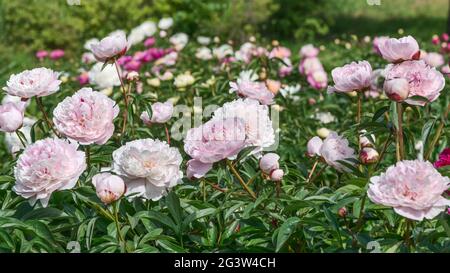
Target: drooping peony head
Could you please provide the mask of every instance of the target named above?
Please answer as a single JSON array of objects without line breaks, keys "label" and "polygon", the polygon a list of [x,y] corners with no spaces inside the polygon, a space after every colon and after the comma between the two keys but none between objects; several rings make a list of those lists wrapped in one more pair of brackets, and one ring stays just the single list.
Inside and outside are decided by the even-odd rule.
[{"label": "drooping peony head", "polygon": [[342,173],[348,169],[337,161],[345,161],[349,164],[355,165],[352,161],[349,161],[349,159],[356,159],[355,152],[353,148],[349,147],[349,143],[348,140],[332,131],[326,138],[323,143],[320,149],[320,154],[326,162],[326,163]]},{"label": "drooping peony head", "polygon": [[118,32],[104,38],[98,42],[93,42],[91,45],[91,50],[95,57],[99,62],[105,62],[109,61],[114,58],[118,58],[126,53],[128,45],[126,37],[123,32]]},{"label": "drooping peony head", "polygon": [[168,121],[172,116],[174,107],[171,101],[166,101],[165,103],[157,102],[151,105],[152,113],[151,119],[149,116],[147,111],[142,112],[141,116],[140,117],[146,125],[150,125],[153,123],[164,123]]},{"label": "drooping peony head", "polygon": [[127,143],[123,146],[113,152],[113,171],[118,175],[120,175],[125,182],[127,187],[127,195],[134,195],[130,198],[141,197],[147,199],[156,201],[166,194],[169,189],[180,183],[183,175],[180,170],[180,166],[182,162],[182,158],[177,148],[171,147],[164,141],[149,139],[139,139]]},{"label": "drooping peony head", "polygon": [[364,90],[370,88],[371,84],[372,72],[372,68],[370,64],[366,61],[360,61],[358,62],[354,62],[347,64],[342,67],[338,67],[333,69],[331,73],[335,86],[328,88],[328,93],[341,92],[363,91]]},{"label": "drooping peony head", "polygon": [[319,53],[319,49],[315,47],[311,44],[307,44],[302,47],[299,52],[300,57],[305,58],[310,58],[317,57],[317,56]]},{"label": "drooping peony head", "polygon": [[211,120],[199,127],[190,129],[184,141],[184,150],[190,157],[204,163],[214,163],[227,158],[236,156],[246,145],[245,122],[241,118],[234,117],[230,118]]},{"label": "drooping peony head", "polygon": [[235,92],[240,96],[256,100],[265,105],[269,105],[275,102],[273,100],[275,95],[269,90],[264,82],[259,82],[246,79],[239,78],[236,82],[230,82],[230,93]]},{"label": "drooping peony head", "polygon": [[395,212],[407,218],[419,221],[425,219],[432,219],[438,215],[450,205],[450,201],[443,197],[442,193],[450,187],[450,178],[442,176],[433,166],[430,162],[426,162],[418,160],[411,161],[405,160],[396,163],[396,165],[389,167],[386,172],[371,178],[368,192],[368,196],[372,202],[386,206],[393,207]]},{"label": "drooping peony head", "polygon": [[270,120],[268,106],[259,104],[258,101],[250,99],[238,99],[231,102],[226,103],[215,111],[212,119],[217,120],[223,120],[229,118],[238,118],[243,120],[245,124],[246,143],[246,147],[251,146],[255,147],[253,153],[259,153],[265,148],[271,147],[275,142],[275,134],[271,119]]},{"label": "drooping peony head", "polygon": [[378,48],[383,58],[392,63],[398,63],[404,61],[411,60],[415,60],[419,59],[420,55],[420,51],[419,46],[416,40],[411,36],[407,36],[399,39],[394,38],[390,38],[383,41],[378,44]]},{"label": "drooping peony head", "polygon": [[22,125],[24,117],[24,113],[25,103],[17,103],[10,102],[0,105],[0,132],[13,132],[20,128]]},{"label": "drooping peony head", "polygon": [[446,148],[439,154],[439,158],[434,164],[434,166],[437,168],[445,167],[450,165],[450,148]]},{"label": "drooping peony head", "polygon": [[419,96],[425,98],[430,102],[432,102],[438,98],[445,85],[445,80],[443,76],[440,72],[426,64],[422,59],[418,61],[406,61],[399,64],[388,66],[386,70],[386,81],[398,78],[405,78],[409,83],[409,92],[408,99],[404,100],[409,104],[414,105],[419,105],[423,106],[427,103],[423,100],[412,98],[415,96]]},{"label": "drooping peony head", "polygon": [[26,70],[18,74],[12,74],[3,89],[5,91],[10,95],[28,99],[34,97],[34,96],[41,97],[50,95],[58,91],[61,83],[58,79],[59,73],[53,71],[47,68],[42,67],[40,68],[35,68],[31,70]]},{"label": "drooping peony head", "polygon": [[86,145],[94,143],[101,145],[106,143],[113,134],[115,128],[113,121],[119,113],[119,109],[115,102],[102,93],[94,91],[90,88],[82,88],[72,96],[66,98],[58,104],[53,113],[53,119],[56,129],[62,134],[70,139],[77,141],[81,144]]},{"label": "drooping peony head", "polygon": [[119,199],[125,192],[126,188],[123,179],[120,177],[106,172],[97,174],[92,177],[92,184],[94,185],[97,195],[102,202],[107,205]]},{"label": "drooping peony head", "polygon": [[308,83],[312,86],[311,87],[317,90],[320,90],[326,88],[328,84],[328,77],[325,71],[323,70],[316,70],[308,75],[307,78]]},{"label": "drooping peony head", "polygon": [[27,199],[33,204],[38,200],[46,207],[50,197],[53,192],[73,188],[78,180],[79,176],[86,170],[85,153],[77,150],[78,146],[76,143],[70,143],[66,140],[48,138],[38,141],[27,147],[19,157],[14,171],[16,183],[13,189],[17,194]]},{"label": "drooping peony head", "polygon": [[323,144],[323,142],[321,138],[317,136],[315,136],[308,141],[307,146],[307,154],[309,157],[320,156],[321,156],[320,151],[321,148]]}]

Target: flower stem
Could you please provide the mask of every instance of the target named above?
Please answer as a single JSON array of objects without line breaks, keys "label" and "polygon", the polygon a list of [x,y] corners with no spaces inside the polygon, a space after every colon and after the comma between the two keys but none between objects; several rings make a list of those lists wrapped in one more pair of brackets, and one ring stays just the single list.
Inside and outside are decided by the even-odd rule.
[{"label": "flower stem", "polygon": [[86,146],[85,148],[85,152],[86,158],[87,169],[90,170],[91,165],[90,164],[90,146]]},{"label": "flower stem", "polygon": [[397,103],[397,117],[398,121],[397,136],[397,161],[400,161],[404,159],[405,157],[404,145],[403,130],[403,123],[402,125],[403,117],[403,110],[402,103]]},{"label": "flower stem", "polygon": [[164,124],[166,137],[167,140],[167,144],[170,145],[170,135],[166,124],[165,126]]},{"label": "flower stem", "polygon": [[121,75],[120,68],[117,62],[117,60],[114,60],[115,67],[119,78],[121,83],[121,87],[124,99],[125,109],[123,116],[124,119],[121,133],[124,134],[126,127],[128,116],[128,100],[127,91],[123,80]]},{"label": "flower stem", "polygon": [[248,194],[254,199],[256,199],[257,198],[255,193],[250,189],[239,174],[237,170],[236,170],[234,166],[231,162],[232,161],[227,160],[227,164],[230,169],[241,185]]},{"label": "flower stem", "polygon": [[442,134],[443,129],[445,125],[445,121],[449,113],[450,109],[450,105],[448,105],[446,110],[443,115],[441,119],[441,121],[438,128],[437,127],[436,133],[426,154],[424,159],[425,161],[429,159],[433,151],[433,149],[436,145],[439,139]]},{"label": "flower stem", "polygon": [[307,183],[311,181],[310,180],[319,162],[319,159],[317,159],[313,165],[312,169],[311,170],[308,175],[308,177],[306,181]]},{"label": "flower stem", "polygon": [[121,233],[120,225],[119,221],[118,212],[118,202],[114,202],[113,205],[114,221],[116,226],[117,232],[118,241],[123,244],[123,245],[125,252],[129,252],[127,250],[126,243]]},{"label": "flower stem", "polygon": [[18,129],[17,131],[16,129],[16,134],[24,148],[26,148],[27,145],[26,144],[27,141],[25,139],[24,141],[21,134]]},{"label": "flower stem", "polygon": [[57,132],[53,126],[53,124],[50,119],[49,119],[47,114],[44,108],[42,101],[40,97],[36,97],[36,100],[38,107],[42,113],[45,121],[47,124],[48,128],[52,130],[54,134],[58,137],[60,137],[59,133]]}]

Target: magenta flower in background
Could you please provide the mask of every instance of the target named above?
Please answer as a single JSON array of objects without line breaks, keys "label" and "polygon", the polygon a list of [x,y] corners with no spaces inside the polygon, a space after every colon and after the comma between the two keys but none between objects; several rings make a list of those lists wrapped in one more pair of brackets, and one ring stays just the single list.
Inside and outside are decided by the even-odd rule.
[{"label": "magenta flower in background", "polygon": [[142,63],[140,61],[136,60],[134,60],[134,59],[130,61],[124,65],[125,70],[130,71],[139,71],[141,67]]},{"label": "magenta flower in background", "polygon": [[132,56],[126,55],[124,56],[123,56],[119,58],[118,58],[117,62],[120,66],[124,66],[126,63],[130,62],[133,58]]},{"label": "magenta flower in background", "polygon": [[65,51],[61,49],[57,49],[52,51],[51,51],[49,55],[52,60],[57,60],[61,58],[65,55]]},{"label": "magenta flower in background", "polygon": [[152,47],[154,44],[155,46],[156,40],[154,37],[150,37],[148,38],[144,41],[144,46],[147,47]]},{"label": "magenta flower in background", "polygon": [[439,158],[434,164],[434,166],[437,168],[445,167],[450,165],[450,148],[446,148],[439,154]]},{"label": "magenta flower in background", "polygon": [[43,61],[42,60],[45,58],[50,54],[45,50],[40,50],[36,52],[36,56],[39,60]]},{"label": "magenta flower in background", "polygon": [[77,78],[77,79],[80,85],[85,85],[89,83],[89,73],[85,72],[81,73]]},{"label": "magenta flower in background", "polygon": [[449,39],[449,35],[447,33],[443,33],[441,36],[443,41],[448,41]]},{"label": "magenta flower in background", "polygon": [[371,84],[372,74],[372,68],[369,62],[365,61],[361,61],[357,62],[353,62],[342,67],[338,67],[333,69],[331,73],[334,83],[334,87],[328,87],[328,93],[340,92],[344,92],[361,91],[370,88]]}]

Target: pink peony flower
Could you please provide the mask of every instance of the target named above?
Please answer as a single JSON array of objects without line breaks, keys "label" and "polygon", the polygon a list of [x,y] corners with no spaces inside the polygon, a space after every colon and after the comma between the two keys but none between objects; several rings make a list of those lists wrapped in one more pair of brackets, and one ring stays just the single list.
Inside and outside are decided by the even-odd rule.
[{"label": "pink peony flower", "polygon": [[139,71],[142,65],[142,63],[140,61],[136,60],[132,59],[134,60],[132,60],[124,65],[125,70],[130,71]]},{"label": "pink peony flower", "polygon": [[111,203],[117,200],[124,194],[126,189],[125,184],[122,178],[118,176],[114,175],[110,173],[99,173],[92,177],[92,182],[95,188],[97,195],[102,202],[106,205]]},{"label": "pink peony flower", "polygon": [[190,129],[184,141],[184,149],[187,154],[193,158],[203,163],[214,163],[227,158],[236,156],[244,147],[246,138],[245,131],[245,122],[239,118],[226,118],[228,119],[211,120],[199,127]]},{"label": "pink peony flower", "polygon": [[373,51],[377,54],[381,56],[382,55],[379,48],[381,44],[383,44],[390,38],[387,36],[378,36],[373,39]]},{"label": "pink peony flower", "polygon": [[32,205],[38,200],[46,207],[50,197],[53,192],[73,188],[81,175],[86,168],[85,157],[85,152],[77,151],[78,145],[75,143],[70,143],[66,140],[47,138],[38,141],[26,147],[24,151],[19,157],[14,171],[16,183],[13,189],[17,194],[29,200]]},{"label": "pink peony flower", "polygon": [[49,55],[52,60],[57,60],[63,57],[65,54],[64,50],[60,49],[56,49],[56,50],[51,51]]},{"label": "pink peony flower", "polygon": [[441,68],[441,73],[443,73],[445,75],[449,75],[450,73],[450,66],[447,64]]},{"label": "pink peony flower", "polygon": [[437,35],[433,35],[432,39],[432,43],[435,45],[437,45],[441,42],[439,36]]},{"label": "pink peony flower", "polygon": [[139,139],[127,143],[123,146],[113,152],[113,171],[124,179],[127,189],[127,194],[130,198],[141,197],[147,199],[156,201],[166,194],[168,190],[180,183],[183,174],[180,170],[180,166],[182,162],[182,158],[177,148],[170,147],[166,142],[152,139]]},{"label": "pink peony flower", "polygon": [[332,131],[326,138],[323,143],[320,149],[320,154],[326,162],[326,163],[342,173],[348,169],[337,161],[345,161],[349,164],[354,165],[353,161],[349,161],[349,159],[356,159],[355,152],[353,148],[349,147],[349,143],[348,140],[339,135]]},{"label": "pink peony flower", "polygon": [[281,181],[284,175],[284,171],[281,169],[277,169],[273,170],[270,174],[270,179],[273,181],[277,182]]},{"label": "pink peony flower", "polygon": [[239,96],[257,100],[262,104],[266,105],[273,104],[274,94],[269,90],[264,82],[252,81],[248,79],[243,79],[239,78],[236,82],[230,82],[230,93],[236,92]]},{"label": "pink peony flower", "polygon": [[8,102],[0,106],[0,132],[13,132],[17,130],[22,126],[24,117],[24,113],[25,103],[18,103]]},{"label": "pink peony flower", "polygon": [[269,58],[276,58],[280,59],[289,58],[291,55],[291,51],[289,48],[278,46],[279,47],[274,47],[270,53],[269,54]]},{"label": "pink peony flower", "polygon": [[449,35],[447,33],[443,33],[441,36],[443,41],[448,41],[449,39]]},{"label": "pink peony flower", "polygon": [[328,77],[325,71],[323,70],[316,70],[308,75],[307,78],[308,83],[315,89],[318,90],[324,89],[328,84]]},{"label": "pink peony flower", "polygon": [[394,38],[390,38],[386,40],[378,45],[379,50],[383,58],[392,63],[398,63],[404,61],[411,60],[415,60],[419,59],[420,55],[420,51],[419,46],[416,40],[412,36],[409,36],[398,39]]},{"label": "pink peony flower", "polygon": [[168,101],[164,102],[166,103],[157,102],[151,105],[152,112],[152,116],[150,120],[148,113],[147,112],[147,111],[142,112],[141,116],[140,117],[141,119],[145,124],[150,126],[153,123],[166,123],[172,116],[174,107],[173,106],[172,102]]},{"label": "pink peony flower", "polygon": [[307,154],[309,157],[320,156],[321,156],[320,151],[321,148],[323,144],[323,142],[321,138],[317,136],[315,136],[308,141],[307,146]]},{"label": "pink peony flower", "polygon": [[62,81],[58,80],[59,74],[49,69],[41,67],[43,68],[37,68],[30,70],[26,70],[16,75],[16,74],[11,75],[9,79],[6,84],[7,86],[2,89],[10,95],[28,99],[35,96],[40,97],[47,96],[52,94],[58,91]]},{"label": "pink peony flower", "polygon": [[335,86],[328,88],[328,93],[341,92],[363,91],[371,86],[372,70],[370,63],[366,61],[362,61],[358,62],[354,62],[347,64],[342,67],[338,67],[333,69],[331,73]]},{"label": "pink peony flower", "polygon": [[317,57],[312,57],[310,58],[306,58],[301,61],[299,67],[299,73],[304,75],[308,75],[316,71],[323,71],[324,69],[321,62],[320,61]]},{"label": "pink peony flower", "polygon": [[86,52],[85,54],[84,52],[81,58],[82,62],[86,64],[91,64],[97,61],[96,60],[96,59],[94,55],[90,52]]},{"label": "pink peony flower", "polygon": [[134,58],[131,56],[126,55],[124,56],[120,56],[122,57],[118,58],[117,62],[120,66],[124,66],[124,65],[129,62]]},{"label": "pink peony flower", "polygon": [[93,90],[90,88],[82,88],[70,97],[66,97],[63,101],[58,104],[53,113],[55,126],[58,131],[70,139],[77,141],[83,145],[89,145],[93,143],[101,145],[106,143],[112,135],[114,131],[114,125],[113,121],[119,113],[119,109],[115,102],[104,94]]},{"label": "pink peony flower", "polygon": [[39,60],[43,61],[42,60],[48,56],[48,52],[45,50],[40,50],[36,52],[36,56]]},{"label": "pink peony flower", "polygon": [[292,72],[294,68],[290,59],[288,58],[286,58],[283,60],[285,64],[282,64],[279,69],[278,72],[278,74],[281,78],[289,76]]},{"label": "pink peony flower", "polygon": [[359,157],[360,157],[360,161],[364,164],[371,164],[377,162],[379,158],[379,154],[378,153],[374,148],[370,147],[365,147],[361,149]]},{"label": "pink peony flower", "polygon": [[317,57],[319,53],[319,49],[315,47],[311,44],[307,44],[302,47],[299,52],[300,57],[305,58],[310,58]]},{"label": "pink peony flower", "polygon": [[426,98],[430,102],[432,102],[438,98],[445,85],[445,80],[442,74],[434,68],[430,67],[424,61],[421,60],[417,61],[406,61],[399,64],[388,66],[386,74],[386,80],[389,80],[397,78],[405,78],[409,83],[409,98],[405,100],[408,104],[424,106],[427,103],[422,100],[418,100],[411,98],[415,96],[420,96]]},{"label": "pink peony flower", "polygon": [[128,44],[126,39],[125,34],[120,32],[109,36],[104,38],[100,41],[91,45],[91,50],[94,55],[99,62],[106,62],[114,58],[118,58],[125,54],[127,50]]},{"label": "pink peony flower", "polygon": [[269,174],[274,170],[279,168],[279,164],[278,160],[280,159],[280,156],[274,153],[268,153],[266,154],[260,158],[259,165],[260,168],[263,173],[268,174]]},{"label": "pink peony flower", "polygon": [[144,46],[147,47],[152,47],[154,44],[155,46],[156,40],[154,37],[150,37],[148,38],[144,41]]},{"label": "pink peony flower", "polygon": [[430,52],[426,54],[426,55],[423,59],[427,64],[433,67],[437,68],[445,64],[445,60],[443,56],[443,55],[436,52]]},{"label": "pink peony flower", "polygon": [[437,168],[445,167],[450,165],[450,148],[446,148],[439,154],[439,158],[434,164],[434,166]]},{"label": "pink peony flower", "polygon": [[389,167],[386,172],[371,178],[368,192],[368,196],[372,202],[386,206],[393,207],[395,212],[409,219],[420,221],[424,219],[432,219],[438,215],[450,205],[450,201],[443,197],[442,193],[450,187],[450,178],[444,177],[435,169],[431,163],[418,160],[411,161],[405,160],[396,163],[396,165]]},{"label": "pink peony flower", "polygon": [[81,73],[77,78],[77,79],[80,85],[85,85],[89,83],[89,73],[85,72]]},{"label": "pink peony flower", "polygon": [[206,173],[210,171],[213,167],[213,163],[204,163],[200,161],[195,159],[192,159],[187,162],[186,176],[190,179],[197,179],[202,177],[206,175]]},{"label": "pink peony flower", "polygon": [[407,99],[409,95],[409,81],[403,78],[395,78],[390,80],[386,80],[383,88],[387,97],[392,100],[399,102],[401,102]]}]

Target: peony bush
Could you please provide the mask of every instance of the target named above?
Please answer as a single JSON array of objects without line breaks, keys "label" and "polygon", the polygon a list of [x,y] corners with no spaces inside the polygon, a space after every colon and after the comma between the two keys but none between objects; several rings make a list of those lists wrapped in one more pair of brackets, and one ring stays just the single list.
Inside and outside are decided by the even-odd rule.
[{"label": "peony bush", "polygon": [[302,44],[292,47],[251,37],[243,43],[224,41],[219,37],[192,37],[178,30],[176,20],[166,17],[156,21],[145,21],[129,31],[119,29],[103,37],[95,37],[78,46],[84,51],[73,61],[62,49],[36,51],[36,66],[8,75],[0,108],[0,129],[2,136],[0,191],[0,251],[5,252],[70,252],[74,243],[83,252],[371,252],[375,243],[381,252],[446,252],[450,247],[449,205],[450,166],[447,122],[450,107],[447,89],[448,48],[440,48],[441,53],[424,51],[440,45],[440,37],[433,37],[431,42],[418,41],[413,37],[355,37],[343,44],[338,40],[327,45]]}]

